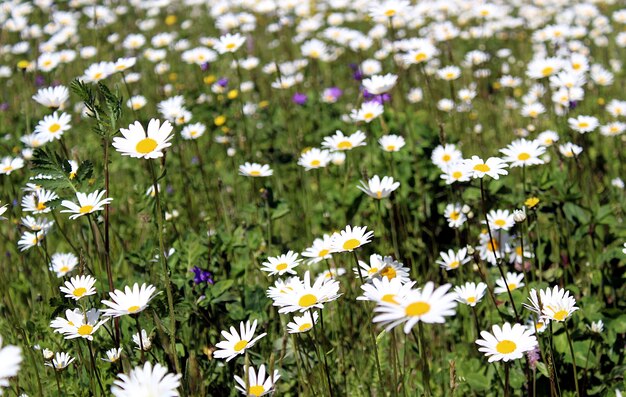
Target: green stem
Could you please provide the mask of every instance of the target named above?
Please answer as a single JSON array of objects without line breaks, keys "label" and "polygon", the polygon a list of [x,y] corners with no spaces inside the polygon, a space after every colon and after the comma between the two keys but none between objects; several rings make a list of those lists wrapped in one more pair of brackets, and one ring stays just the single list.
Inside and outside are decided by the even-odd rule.
[{"label": "green stem", "polygon": [[576,393],[577,396],[580,397],[581,395],[580,393],[577,372],[577,368],[573,345],[570,333],[566,323],[562,323],[565,329],[568,341],[569,347],[570,352],[572,357],[573,368]]}]

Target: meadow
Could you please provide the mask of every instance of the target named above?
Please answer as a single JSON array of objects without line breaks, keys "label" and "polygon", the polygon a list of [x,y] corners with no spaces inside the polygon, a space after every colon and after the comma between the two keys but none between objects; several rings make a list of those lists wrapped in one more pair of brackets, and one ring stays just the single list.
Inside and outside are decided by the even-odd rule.
[{"label": "meadow", "polygon": [[620,0],[557,1],[403,0],[179,0],[34,1],[8,0],[0,4],[0,330],[0,395],[15,396],[463,396],[621,396],[626,368],[626,243],[624,174],[626,170],[626,7]]}]

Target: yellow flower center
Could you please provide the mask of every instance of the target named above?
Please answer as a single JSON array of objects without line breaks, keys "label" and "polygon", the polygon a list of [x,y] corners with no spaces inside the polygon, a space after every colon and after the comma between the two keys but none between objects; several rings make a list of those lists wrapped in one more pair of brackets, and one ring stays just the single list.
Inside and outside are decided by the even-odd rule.
[{"label": "yellow flower center", "polygon": [[365,118],[363,119],[369,120],[367,119],[371,119],[375,116],[374,115],[372,112],[367,112],[369,113],[365,113],[363,117]]},{"label": "yellow flower center", "polygon": [[231,50],[235,48],[236,46],[236,44],[234,43],[230,43],[226,44],[225,48]]},{"label": "yellow flower center", "polygon": [[327,255],[328,255],[329,251],[330,250],[324,249],[320,251],[319,250],[318,257],[323,257]]},{"label": "yellow flower center", "polygon": [[491,242],[487,242],[487,247],[488,251],[493,252],[498,250],[499,249],[499,245],[497,241],[494,239],[492,239]]},{"label": "yellow flower center", "polygon": [[561,310],[553,314],[554,319],[558,321],[563,321],[566,317],[568,314],[569,313],[565,310]]},{"label": "yellow flower center", "polygon": [[248,341],[246,340],[239,340],[234,346],[234,350],[237,352],[239,352],[246,348],[247,344],[248,346]]},{"label": "yellow flower center", "polygon": [[548,66],[543,69],[542,69],[541,73],[544,77],[549,75],[553,73],[554,69],[553,67]]},{"label": "yellow flower center", "polygon": [[319,160],[315,159],[316,160],[311,161],[310,165],[314,167],[316,167],[320,166],[321,162]]},{"label": "yellow flower center", "polygon": [[254,176],[260,176],[261,174],[261,172],[257,170],[253,170],[249,172],[249,175]]},{"label": "yellow flower center", "polygon": [[361,242],[357,239],[352,238],[344,242],[343,246],[342,246],[344,250],[352,250],[360,246]]},{"label": "yellow flower center", "polygon": [[261,396],[265,391],[265,389],[263,385],[257,385],[249,387],[248,394],[256,397]]},{"label": "yellow flower center", "polygon": [[529,159],[531,157],[529,153],[523,152],[518,155],[518,160],[524,161]]},{"label": "yellow flower center", "polygon": [[84,214],[86,214],[90,212],[94,207],[90,205],[84,205],[86,206],[82,206],[79,210],[79,213]]},{"label": "yellow flower center", "polygon": [[382,191],[377,191],[376,194],[377,198],[380,198],[378,199],[382,198]]},{"label": "yellow flower center", "polygon": [[60,268],[59,271],[61,273],[66,273],[70,270],[69,267],[65,266],[64,266]]},{"label": "yellow flower center", "polygon": [[88,324],[84,324],[78,328],[77,333],[82,336],[90,335],[91,334],[93,330],[93,326],[92,326]]},{"label": "yellow flower center", "polygon": [[490,171],[490,167],[486,164],[478,164],[473,167],[473,170],[485,173],[489,171]]},{"label": "yellow flower center", "polygon": [[86,288],[82,287],[78,287],[80,288],[76,288],[72,293],[75,297],[79,298],[83,296],[87,291]]},{"label": "yellow flower center", "polygon": [[510,291],[511,291],[517,288],[517,284],[515,283],[508,283],[507,286]]},{"label": "yellow flower center", "polygon": [[286,268],[287,270],[288,265],[285,263],[281,263],[277,265],[276,266],[276,270],[281,271],[285,270]]},{"label": "yellow flower center", "polygon": [[304,307],[309,307],[316,304],[317,302],[317,298],[315,295],[311,294],[305,294],[300,298],[298,302],[299,306]]},{"label": "yellow flower center", "polygon": [[585,122],[580,122],[579,124],[579,128],[585,128],[589,127],[589,123]]},{"label": "yellow flower center", "polygon": [[52,133],[55,133],[61,129],[61,127],[58,123],[54,123],[49,127],[49,131]]},{"label": "yellow flower center", "polygon": [[396,277],[397,273],[395,268],[391,266],[388,266],[380,272],[381,276],[386,277],[390,280]]},{"label": "yellow flower center", "polygon": [[132,104],[132,108],[135,110],[139,110],[142,106],[141,103],[135,102]]},{"label": "yellow flower center", "polygon": [[455,74],[451,72],[447,72],[449,73],[446,73],[445,77],[448,79],[451,79],[455,77]]},{"label": "yellow flower center", "polygon": [[431,307],[429,303],[421,301],[420,301],[409,304],[406,308],[404,313],[408,316],[414,317],[417,316],[421,316],[428,313],[430,311]]},{"label": "yellow flower center", "polygon": [[465,300],[469,303],[474,303],[476,302],[476,298],[473,296],[469,297]]},{"label": "yellow flower center", "polygon": [[496,349],[498,353],[503,354],[509,354],[515,351],[517,346],[516,345],[513,341],[509,340],[502,340],[496,345]]},{"label": "yellow flower center", "polygon": [[3,168],[4,173],[5,172],[8,172],[13,170],[13,167],[11,166],[7,166]]},{"label": "yellow flower center", "polygon": [[136,151],[142,154],[146,154],[151,152],[157,147],[157,143],[154,139],[150,138],[145,138],[141,140],[136,144]]},{"label": "yellow flower center", "polygon": [[128,308],[127,311],[132,314],[133,313],[137,312],[140,308],[140,306],[132,306]]},{"label": "yellow flower center", "polygon": [[451,156],[449,154],[445,154],[442,156],[442,160],[445,162],[447,162],[451,160]]},{"label": "yellow flower center", "polygon": [[46,205],[43,202],[39,202],[37,205],[36,209],[39,211],[41,211],[45,209],[46,209]]},{"label": "yellow flower center", "polygon": [[454,211],[449,214],[450,219],[451,219],[455,221],[459,219],[460,217],[460,213],[456,211]]},{"label": "yellow flower center", "polygon": [[498,227],[502,227],[506,225],[506,224],[505,220],[501,219],[498,219],[494,221],[495,225],[500,226]]},{"label": "yellow flower center", "polygon": [[310,323],[306,323],[304,324],[303,324],[297,329],[301,332],[303,332],[307,331],[312,328],[312,324]]},{"label": "yellow flower center", "polygon": [[374,274],[378,272],[378,268],[376,267],[371,267],[368,271],[368,275],[370,275]]},{"label": "yellow flower center", "polygon": [[458,171],[454,171],[452,174],[452,177],[455,179],[460,179],[462,176],[463,175],[462,172]]},{"label": "yellow flower center", "polygon": [[392,304],[396,304],[397,306],[398,302],[395,299],[396,295],[394,294],[385,294],[381,299],[381,301],[386,302]]},{"label": "yellow flower center", "polygon": [[395,150],[395,146],[393,145],[389,145],[385,148],[389,151],[393,151]]},{"label": "yellow flower center", "polygon": [[522,253],[522,248],[523,247],[519,246],[515,248],[516,255],[521,256],[522,256],[523,252]]},{"label": "yellow flower center", "polygon": [[343,141],[339,143],[337,147],[339,148],[337,149],[344,150],[351,149],[353,146],[351,142],[349,141]]},{"label": "yellow flower center", "polygon": [[394,9],[389,9],[385,11],[384,15],[388,17],[392,17],[396,14],[396,10]]},{"label": "yellow flower center", "polygon": [[97,72],[99,73],[96,73],[93,77],[94,80],[101,79],[103,75],[101,72]]},{"label": "yellow flower center", "polygon": [[460,263],[461,262],[454,260],[456,261],[451,262],[449,265],[449,266],[451,269],[455,269],[459,267]]},{"label": "yellow flower center", "polygon": [[416,62],[420,62],[424,61],[427,57],[426,53],[420,52],[416,54],[414,58]]}]

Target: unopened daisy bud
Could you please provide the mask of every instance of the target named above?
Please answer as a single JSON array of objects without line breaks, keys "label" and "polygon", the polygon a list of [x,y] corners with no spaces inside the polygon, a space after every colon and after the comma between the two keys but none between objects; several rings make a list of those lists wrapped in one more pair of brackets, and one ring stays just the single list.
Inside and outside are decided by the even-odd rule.
[{"label": "unopened daisy bud", "polygon": [[465,203],[462,207],[461,211],[465,214],[469,214],[467,213],[471,212],[471,207],[470,207],[466,204]]},{"label": "unopened daisy bud", "polygon": [[43,349],[42,353],[44,358],[44,360],[48,361],[52,359],[54,356],[54,352],[46,348],[47,349]]},{"label": "unopened daisy bud", "polygon": [[524,209],[522,210],[515,210],[513,216],[513,218],[516,223],[520,223],[525,221],[526,219],[526,214]]},{"label": "unopened daisy bud", "polygon": [[231,147],[227,149],[227,154],[230,158],[231,157],[235,156],[236,152],[236,149]]},{"label": "unopened daisy bud", "polygon": [[598,320],[597,322],[592,322],[590,326],[588,326],[591,332],[599,334],[603,332],[604,328],[604,324],[602,320]]},{"label": "unopened daisy bud", "polygon": [[471,256],[472,255],[475,253],[475,248],[473,246],[469,245],[466,246],[467,250],[467,254]]},{"label": "unopened daisy bud", "polygon": [[466,214],[466,215],[468,219],[472,219],[474,217],[474,213],[471,211]]}]

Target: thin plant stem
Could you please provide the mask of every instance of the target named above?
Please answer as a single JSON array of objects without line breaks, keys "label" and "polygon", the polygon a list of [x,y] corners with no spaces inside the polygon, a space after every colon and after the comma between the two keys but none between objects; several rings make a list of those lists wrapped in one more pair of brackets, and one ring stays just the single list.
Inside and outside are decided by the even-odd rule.
[{"label": "thin plant stem", "polygon": [[163,232],[163,216],[156,174],[152,162],[148,161],[150,172],[152,177],[156,203],[157,221],[159,245],[159,258],[162,265],[165,278],[165,285],[167,296],[170,321],[170,343],[171,353],[175,366],[176,372],[180,374],[180,366],[176,350],[176,322],[174,308],[174,303],[168,265],[167,262]]},{"label": "thin plant stem", "polygon": [[[313,331],[315,339],[315,350],[317,354],[318,358],[321,362],[323,366],[328,388],[329,395],[332,397],[334,395],[330,378],[330,375],[328,370],[328,366],[325,353],[324,353],[321,340],[317,333],[317,328],[315,325],[312,308],[308,310],[313,324]],[[318,347],[322,351],[318,351]],[[320,357],[323,356],[323,359]]]},{"label": "thin plant stem", "polygon": [[565,329],[568,341],[569,347],[570,352],[572,357],[572,365],[573,369],[576,393],[577,396],[580,397],[581,396],[579,388],[579,385],[577,371],[577,367],[576,360],[573,347],[572,339],[568,328],[566,323],[563,324],[563,325]]},{"label": "thin plant stem", "polygon": [[145,353],[144,349],[142,331],[139,320],[139,315],[133,316],[135,319],[136,328],[138,333],[139,344],[140,350],[140,357],[141,363],[143,363],[145,359]]},{"label": "thin plant stem", "polygon": [[94,354],[93,353],[92,342],[88,340],[87,343],[90,356],[91,363],[93,376],[96,378],[98,384],[102,395],[105,395],[105,392],[101,382],[95,362]]},{"label": "thin plant stem", "polygon": [[505,397],[509,397],[510,395],[509,379],[510,369],[510,363],[504,363],[504,373],[505,378],[504,391],[504,395]]}]

